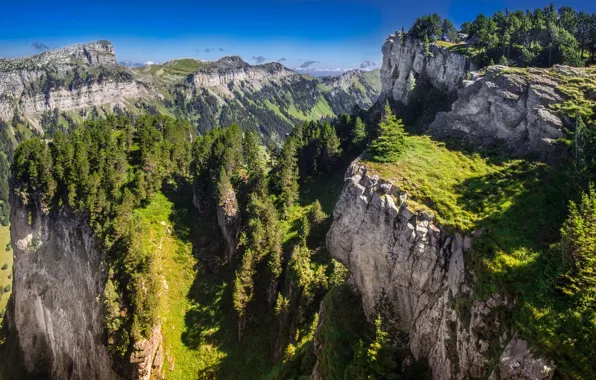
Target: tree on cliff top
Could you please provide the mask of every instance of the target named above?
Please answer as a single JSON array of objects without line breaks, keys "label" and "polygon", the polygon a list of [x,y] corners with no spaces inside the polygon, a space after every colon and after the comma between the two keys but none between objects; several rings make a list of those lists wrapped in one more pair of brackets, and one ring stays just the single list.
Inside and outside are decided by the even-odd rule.
[{"label": "tree on cliff top", "polygon": [[379,125],[379,136],[376,140],[372,142],[368,152],[369,160],[380,162],[394,162],[398,161],[407,148],[406,141],[407,134],[404,130],[404,126],[401,120],[396,118],[387,102],[385,109],[385,114]]}]

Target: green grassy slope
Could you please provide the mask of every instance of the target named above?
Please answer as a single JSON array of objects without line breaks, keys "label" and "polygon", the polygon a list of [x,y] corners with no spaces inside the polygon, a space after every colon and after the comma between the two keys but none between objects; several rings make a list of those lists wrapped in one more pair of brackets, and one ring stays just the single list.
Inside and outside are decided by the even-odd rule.
[{"label": "green grassy slope", "polygon": [[475,298],[485,299],[496,293],[506,294],[517,301],[511,320],[503,321],[518,331],[543,354],[555,360],[558,374],[564,378],[581,378],[591,371],[590,359],[593,346],[589,337],[593,333],[596,323],[582,320],[583,316],[575,314],[553,288],[549,275],[552,245],[560,240],[559,229],[567,213],[567,174],[563,169],[527,161],[490,158],[453,151],[427,137],[411,136],[407,138],[408,150],[396,164],[365,163],[370,169],[409,193],[408,205],[412,208],[433,213],[439,223],[449,229],[476,234],[473,247],[467,258],[467,266],[477,277]]},{"label": "green grassy slope", "polygon": [[[194,379],[198,378],[241,379],[277,378],[279,371],[284,370],[282,363],[271,360],[279,327],[270,311],[265,311],[249,322],[249,326],[242,341],[238,343],[237,330],[237,319],[232,302],[232,287],[236,263],[221,267],[214,273],[211,260],[219,255],[221,250],[220,233],[216,224],[201,219],[192,204],[192,190],[188,186],[179,191],[165,191],[156,195],[144,208],[134,211],[139,227],[142,231],[144,249],[155,254],[157,261],[158,275],[162,277],[165,289],[159,305],[159,315],[164,337],[166,379]],[[302,185],[300,202],[291,209],[289,219],[284,222],[284,245],[289,246],[298,236],[299,221],[308,211],[313,200],[319,198],[326,213],[330,213],[343,183],[343,176],[338,172],[330,176],[312,178]],[[303,335],[299,345],[293,348],[298,351],[312,342],[315,324]]]},{"label": "green grassy slope", "polygon": [[[0,226],[0,268],[7,264],[7,268],[3,270],[0,270],[0,287],[4,290],[7,285],[12,285],[12,276],[13,254],[12,249],[6,250],[7,245],[10,243],[10,232],[8,226]],[[10,291],[0,295],[0,312],[4,311],[10,295]],[[11,277],[9,280],[9,276]]]}]

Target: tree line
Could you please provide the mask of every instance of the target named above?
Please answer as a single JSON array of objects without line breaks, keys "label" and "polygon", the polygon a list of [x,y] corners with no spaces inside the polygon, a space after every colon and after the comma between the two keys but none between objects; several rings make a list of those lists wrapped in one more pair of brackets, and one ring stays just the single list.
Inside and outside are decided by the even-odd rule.
[{"label": "tree line", "polygon": [[474,60],[481,65],[485,65],[497,63],[524,66],[548,67],[557,64],[565,64],[575,66],[587,65],[596,61],[596,14],[578,11],[566,5],[556,9],[552,3],[548,6],[531,10],[504,11],[499,10],[490,16],[481,13],[472,21],[467,21],[462,24],[459,33],[450,20],[441,18],[437,13],[418,18],[408,32],[409,35],[431,42],[439,40],[454,42],[464,42],[471,47],[462,51],[473,56]]}]

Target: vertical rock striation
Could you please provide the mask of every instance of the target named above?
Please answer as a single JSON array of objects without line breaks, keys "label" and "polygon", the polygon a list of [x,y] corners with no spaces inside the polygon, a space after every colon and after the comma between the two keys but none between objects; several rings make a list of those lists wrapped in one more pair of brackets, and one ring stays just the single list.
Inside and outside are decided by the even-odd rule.
[{"label": "vertical rock striation", "polygon": [[476,70],[474,66],[466,57],[431,43],[427,50],[421,40],[399,32],[388,37],[382,47],[383,61],[381,72],[382,88],[380,98],[381,104],[388,98],[408,106],[410,96],[419,81],[425,82],[437,89],[449,94],[455,93],[465,79],[468,72]]},{"label": "vertical rock striation", "polygon": [[[381,298],[386,297],[394,309],[396,327],[408,335],[408,348],[415,359],[427,359],[434,379],[462,379],[488,377],[494,369],[491,364],[495,352],[502,352],[508,344],[520,347],[520,343],[510,343],[512,335],[502,322],[502,311],[513,307],[512,301],[498,294],[485,301],[474,301],[472,297],[474,285],[473,274],[466,271],[464,253],[471,248],[472,238],[458,233],[448,233],[427,214],[412,212],[406,204],[407,195],[390,183],[368,173],[365,166],[356,161],[348,169],[344,188],[334,210],[334,220],[327,237],[327,246],[333,257],[346,265],[357,288],[362,296],[364,309],[369,318],[373,315]],[[524,366],[515,370],[516,376],[509,376],[507,371],[496,371],[493,378],[548,379],[553,375],[554,365],[543,359],[530,356],[527,351],[511,349],[505,367]]]},{"label": "vertical rock striation", "polygon": [[[106,255],[84,216],[64,211],[47,212],[40,199],[32,199],[27,207],[17,195],[11,194],[11,236],[14,253],[14,280],[11,302],[7,311],[11,343],[17,345],[22,366],[28,376],[40,376],[55,379],[118,379],[119,375],[113,370],[114,364],[105,344],[105,328],[103,301],[104,288],[107,280]],[[149,339],[135,342],[128,363],[124,363],[123,370],[128,378],[149,380],[153,373],[153,378],[160,378],[163,360],[162,334],[159,326],[155,326]]]},{"label": "vertical rock striation", "polygon": [[23,365],[28,374],[46,376],[56,379],[113,379],[117,377],[111,368],[112,364],[106,347],[103,343],[104,323],[102,308],[102,296],[107,274],[104,264],[105,254],[100,250],[91,230],[82,218],[64,214],[55,217],[45,214],[40,203],[36,201],[35,207],[27,208],[13,194],[12,198],[11,232],[14,254],[14,281],[12,297],[13,308],[8,310],[11,330],[16,337]]}]

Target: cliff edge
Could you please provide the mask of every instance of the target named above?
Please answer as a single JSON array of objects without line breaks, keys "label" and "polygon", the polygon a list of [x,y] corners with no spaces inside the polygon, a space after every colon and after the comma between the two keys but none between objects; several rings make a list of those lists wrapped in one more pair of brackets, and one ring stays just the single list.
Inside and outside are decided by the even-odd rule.
[{"label": "cliff edge", "polygon": [[503,323],[503,314],[513,307],[514,301],[501,294],[495,294],[486,301],[474,300],[474,274],[466,271],[465,254],[472,246],[472,237],[458,232],[449,233],[428,214],[411,210],[407,205],[407,194],[391,183],[369,173],[366,165],[357,160],[349,168],[345,177],[345,185],[333,213],[333,223],[327,237],[327,246],[332,256],[348,267],[352,279],[361,295],[365,313],[371,319],[381,298],[386,298],[392,306],[395,317],[394,323],[399,330],[407,335],[407,345],[414,359],[428,361],[434,379],[461,379],[487,377],[494,379],[550,379],[554,372],[554,363],[532,354],[527,344]]}]

